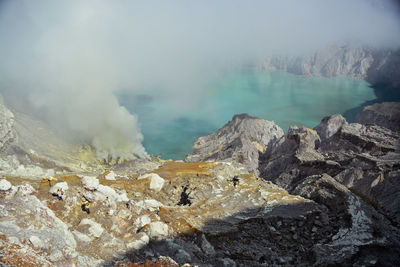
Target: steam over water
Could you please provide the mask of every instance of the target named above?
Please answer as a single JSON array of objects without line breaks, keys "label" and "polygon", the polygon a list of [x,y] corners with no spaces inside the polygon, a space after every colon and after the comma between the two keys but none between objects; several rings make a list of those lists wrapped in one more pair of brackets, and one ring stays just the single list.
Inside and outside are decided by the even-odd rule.
[{"label": "steam over water", "polygon": [[176,1],[78,0],[59,1],[45,0],[22,0],[0,1],[0,94],[25,112],[46,122],[66,139],[76,143],[86,143],[94,146],[98,159],[148,157],[148,153],[164,153],[164,157],[180,158],[189,152],[195,138],[213,131],[220,127],[236,113],[245,112],[268,119],[276,120],[285,130],[292,123],[315,125],[323,115],[341,112],[373,97],[372,92],[365,83],[342,79],[323,80],[317,79],[304,79],[279,73],[264,76],[250,72],[230,71],[244,66],[261,64],[265,58],[276,55],[303,56],[336,44],[377,49],[398,49],[400,45],[400,25],[397,0],[310,0],[306,1],[228,0]]},{"label": "steam over water", "polygon": [[136,94],[128,93],[119,93],[119,102],[131,112],[138,114],[139,120],[144,138],[144,146],[150,154],[162,154],[162,158],[169,159],[182,159],[191,152],[191,146],[198,137],[209,134],[221,127],[236,114],[243,113],[274,121],[286,131],[290,125],[304,125],[308,127],[315,127],[324,116],[340,113],[358,106],[366,101],[375,99],[374,91],[367,82],[343,77],[329,78],[306,78],[279,71],[268,73],[263,73],[252,70],[243,71],[227,74],[207,85],[206,92],[207,97],[201,99],[201,103],[185,109],[178,110],[165,101],[161,88],[147,89]]}]

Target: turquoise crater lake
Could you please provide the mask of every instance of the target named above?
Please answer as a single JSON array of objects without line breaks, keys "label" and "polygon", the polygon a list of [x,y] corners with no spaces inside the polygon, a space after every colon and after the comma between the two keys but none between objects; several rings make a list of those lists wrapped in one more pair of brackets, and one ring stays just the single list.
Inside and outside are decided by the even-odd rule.
[{"label": "turquoise crater lake", "polygon": [[366,81],[342,77],[328,78],[318,77],[306,78],[280,71],[276,71],[268,73],[250,70],[225,75],[213,81],[202,91],[200,103],[187,106],[181,110],[165,101],[163,95],[156,89],[149,90],[133,93],[120,92],[118,96],[120,103],[132,113],[137,114],[144,138],[144,145],[148,153],[155,155],[162,154],[163,159],[183,159],[186,155],[191,153],[192,144],[198,137],[212,133],[229,121],[234,114],[245,113],[275,122],[286,132],[290,125],[304,125],[308,127],[315,127],[324,116],[341,113],[359,106],[364,103],[376,99],[374,91]]}]

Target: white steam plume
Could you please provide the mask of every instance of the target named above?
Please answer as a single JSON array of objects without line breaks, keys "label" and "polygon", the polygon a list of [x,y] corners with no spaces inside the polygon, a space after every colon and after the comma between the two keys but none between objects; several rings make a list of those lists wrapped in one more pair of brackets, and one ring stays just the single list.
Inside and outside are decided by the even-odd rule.
[{"label": "white steam plume", "polygon": [[0,91],[7,96],[21,97],[20,101],[32,112],[51,123],[55,128],[78,141],[90,142],[96,149],[100,158],[136,155],[142,157],[148,156],[141,144],[143,138],[135,116],[119,105],[114,93],[121,89],[133,91],[162,84],[164,100],[177,110],[202,104],[203,89],[208,81],[228,68],[256,62],[274,53],[284,53],[297,54],[310,52],[334,43],[343,42],[378,48],[400,48],[400,23],[396,1],[355,0],[314,0],[248,1],[228,0],[182,1],[75,0],[63,1],[37,0],[0,0]]}]

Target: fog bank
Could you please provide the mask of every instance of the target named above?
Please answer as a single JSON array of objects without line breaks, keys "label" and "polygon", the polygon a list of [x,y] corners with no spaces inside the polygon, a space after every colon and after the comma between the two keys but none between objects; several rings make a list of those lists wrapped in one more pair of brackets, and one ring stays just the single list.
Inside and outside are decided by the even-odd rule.
[{"label": "fog bank", "polygon": [[240,67],[244,64],[256,64],[266,57],[275,54],[300,54],[307,53],[334,43],[340,43],[377,48],[396,49],[400,47],[400,23],[397,2],[365,0],[307,1],[226,1],[127,1],[120,0],[54,1],[2,0],[0,4],[0,92],[26,111],[48,122],[61,133],[77,142],[87,142],[95,147],[99,158],[118,157],[147,157],[146,151],[141,144],[143,139],[136,116],[119,105],[115,93],[122,90],[136,92],[157,87],[160,95],[178,112],[184,112],[185,108],[204,105],[201,100],[208,82],[225,72]]}]

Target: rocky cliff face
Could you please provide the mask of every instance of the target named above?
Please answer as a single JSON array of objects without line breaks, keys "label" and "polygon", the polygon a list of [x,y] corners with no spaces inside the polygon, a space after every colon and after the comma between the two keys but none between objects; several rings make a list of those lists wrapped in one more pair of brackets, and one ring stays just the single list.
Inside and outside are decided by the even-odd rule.
[{"label": "rocky cliff face", "polygon": [[335,45],[309,55],[300,57],[280,56],[276,56],[268,58],[262,63],[262,69],[267,70],[283,70],[297,75],[312,76],[322,76],[327,77],[344,76],[361,79],[364,79],[373,84],[378,83],[385,83],[390,84],[394,87],[400,87],[400,50],[394,51],[375,50],[367,48],[363,48]]},{"label": "rocky cliff face", "polygon": [[[400,211],[398,199],[400,188],[396,181],[399,177],[400,166],[399,133],[372,124],[364,125],[356,123],[345,123],[344,118],[336,119],[332,117],[324,118],[316,130],[291,128],[286,136],[274,144],[274,148],[260,158],[260,168],[261,176],[291,191],[308,176],[326,173],[364,199],[373,205],[376,209],[387,217],[396,226],[400,226],[400,219],[398,215]],[[337,129],[326,136],[325,129]],[[320,140],[318,133],[324,138]]]},{"label": "rocky cliff face", "polygon": [[[187,159],[197,162],[165,161],[155,158],[112,165],[95,162],[81,166],[74,163],[73,158],[85,158],[81,154],[65,153],[68,157],[58,159],[36,144],[35,157],[29,152],[30,140],[34,140],[29,130],[34,124],[29,120],[16,119],[11,126],[19,140],[4,137],[0,157],[3,162],[11,162],[10,157],[16,160],[16,168],[2,168],[0,183],[0,263],[11,266],[138,266],[183,266],[307,266],[314,265],[397,266],[400,261],[399,172],[399,133],[376,125],[349,124],[339,115],[324,118],[319,126],[314,129],[292,127],[286,135],[275,124],[243,114],[236,116],[215,134],[198,140],[196,153]],[[3,116],[7,122],[12,118],[6,110]],[[62,196],[62,201],[54,194],[59,188]],[[260,175],[254,174],[257,167]],[[35,171],[34,166],[43,171]]]},{"label": "rocky cliff face", "polygon": [[201,137],[194,143],[193,150],[194,154],[187,156],[186,161],[190,162],[209,161],[232,160],[242,164],[248,168],[251,172],[258,174],[258,161],[259,153],[267,150],[269,146],[284,134],[283,130],[273,122],[264,120],[244,114],[234,115],[231,121],[225,125],[215,133],[208,136]]}]

